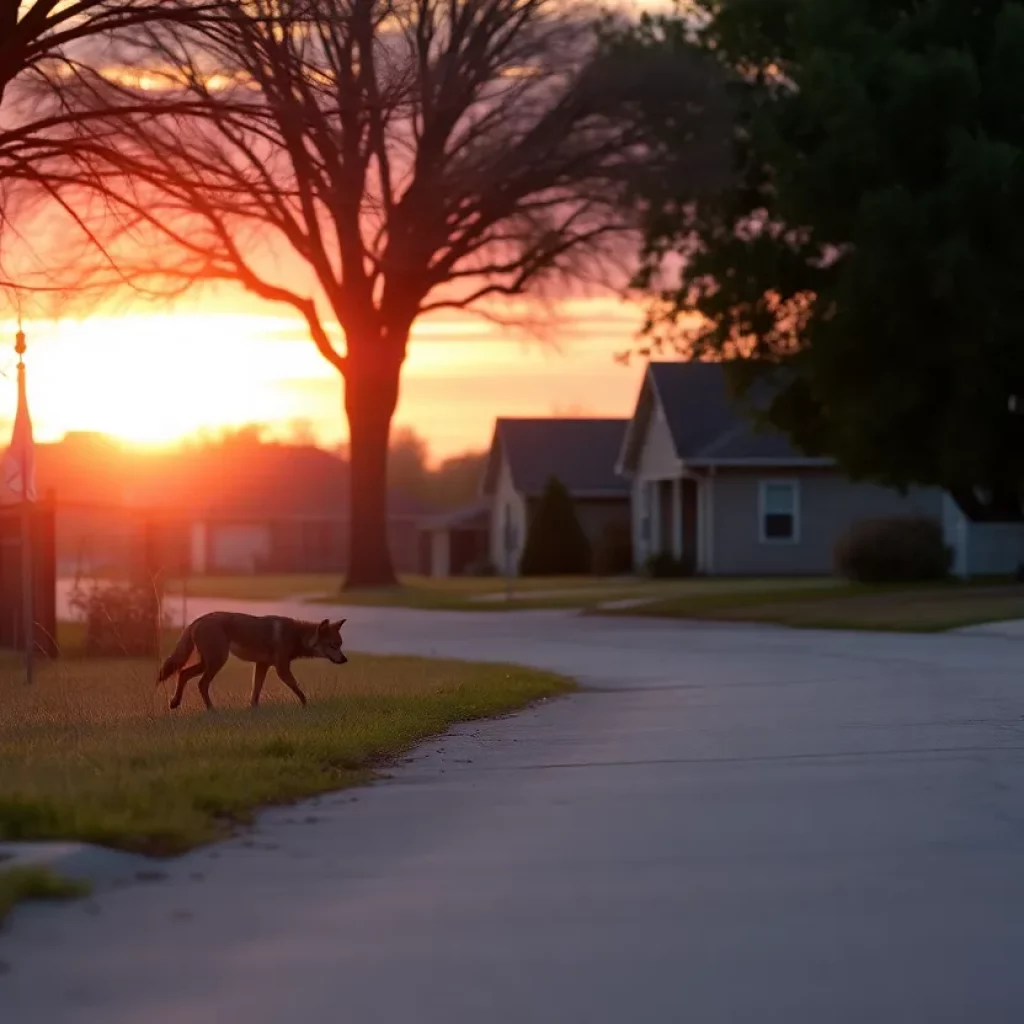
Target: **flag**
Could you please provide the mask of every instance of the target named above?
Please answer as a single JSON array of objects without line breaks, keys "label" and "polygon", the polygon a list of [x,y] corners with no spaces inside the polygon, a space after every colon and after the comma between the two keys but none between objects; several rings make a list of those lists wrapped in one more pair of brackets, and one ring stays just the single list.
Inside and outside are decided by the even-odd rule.
[{"label": "flag", "polygon": [[18,364],[18,393],[16,414],[10,444],[0,466],[0,503],[15,503],[27,498],[30,502],[36,499],[33,431],[27,403],[24,364]]}]

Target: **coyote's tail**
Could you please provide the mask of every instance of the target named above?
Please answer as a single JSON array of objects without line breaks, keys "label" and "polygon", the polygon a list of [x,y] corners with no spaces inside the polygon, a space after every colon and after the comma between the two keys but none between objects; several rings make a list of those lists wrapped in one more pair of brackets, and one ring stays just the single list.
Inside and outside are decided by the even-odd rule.
[{"label": "coyote's tail", "polygon": [[189,624],[183,631],[176,645],[170,655],[165,659],[160,668],[157,678],[157,685],[165,681],[180,671],[186,664],[194,648],[193,631],[193,624]]}]

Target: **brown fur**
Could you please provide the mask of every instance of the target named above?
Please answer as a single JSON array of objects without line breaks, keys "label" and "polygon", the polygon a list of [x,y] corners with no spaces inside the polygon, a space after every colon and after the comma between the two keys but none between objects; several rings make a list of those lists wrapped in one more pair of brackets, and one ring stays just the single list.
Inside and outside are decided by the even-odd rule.
[{"label": "brown fur", "polygon": [[[158,684],[177,674],[177,683],[169,705],[173,709],[180,705],[186,683],[199,675],[198,688],[207,710],[213,710],[208,691],[211,683],[231,654],[242,660],[254,663],[251,706],[257,707],[267,672],[272,665],[277,674],[305,706],[308,701],[291,672],[291,662],[298,658],[325,658],[336,664],[344,664],[348,661],[342,650],[341,628],[345,618],[333,623],[326,619],[317,624],[281,616],[259,616],[230,612],[211,612],[196,619],[185,628],[173,651],[163,663],[158,674]],[[186,668],[193,649],[199,653],[198,663]]]}]

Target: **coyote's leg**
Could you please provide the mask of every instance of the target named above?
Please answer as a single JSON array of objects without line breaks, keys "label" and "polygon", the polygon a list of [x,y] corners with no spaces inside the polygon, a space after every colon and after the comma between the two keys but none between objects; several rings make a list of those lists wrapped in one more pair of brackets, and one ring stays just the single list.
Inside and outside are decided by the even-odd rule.
[{"label": "coyote's leg", "polygon": [[169,704],[170,709],[175,709],[179,707],[182,700],[185,687],[190,680],[203,673],[204,669],[204,663],[200,662],[196,664],[182,669],[179,673],[174,693]]},{"label": "coyote's leg", "polygon": [[197,685],[207,711],[213,709],[209,694],[210,683],[223,667],[228,657],[228,652],[224,651],[216,656],[208,658],[204,655],[204,663],[206,667]]},{"label": "coyote's leg", "polygon": [[286,661],[275,663],[275,669],[280,678],[297,696],[304,707],[307,703],[306,697],[300,687],[291,671],[290,664]]},{"label": "coyote's leg", "polygon": [[255,663],[253,672],[251,699],[250,703],[252,708],[258,706],[261,692],[265,679],[267,673],[270,667],[268,663]]}]

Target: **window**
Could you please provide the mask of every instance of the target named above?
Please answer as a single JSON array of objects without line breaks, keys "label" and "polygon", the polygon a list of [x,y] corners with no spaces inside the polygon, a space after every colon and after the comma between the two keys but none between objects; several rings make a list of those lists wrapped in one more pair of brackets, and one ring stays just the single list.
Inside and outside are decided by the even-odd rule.
[{"label": "window", "polygon": [[797,481],[761,481],[759,493],[760,542],[794,542],[798,541],[799,525],[799,493]]}]

